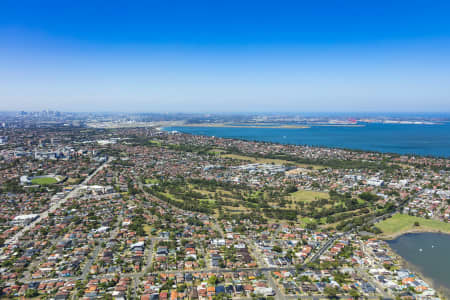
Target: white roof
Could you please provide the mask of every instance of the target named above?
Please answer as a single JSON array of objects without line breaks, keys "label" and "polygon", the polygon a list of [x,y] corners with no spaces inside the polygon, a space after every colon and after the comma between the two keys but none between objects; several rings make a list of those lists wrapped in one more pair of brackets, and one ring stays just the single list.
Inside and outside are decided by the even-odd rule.
[{"label": "white roof", "polygon": [[19,215],[14,218],[14,220],[22,220],[33,219],[39,217],[39,214],[29,214],[25,215]]},{"label": "white roof", "polygon": [[139,242],[136,243],[131,245],[131,248],[140,247],[144,247],[144,245],[145,245],[143,241]]}]

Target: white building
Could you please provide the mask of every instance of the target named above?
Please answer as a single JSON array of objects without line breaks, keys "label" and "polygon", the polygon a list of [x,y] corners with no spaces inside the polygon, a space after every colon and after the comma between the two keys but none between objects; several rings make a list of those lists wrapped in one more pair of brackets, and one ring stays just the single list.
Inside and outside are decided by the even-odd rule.
[{"label": "white building", "polygon": [[31,183],[31,181],[28,176],[26,176],[24,175],[20,177],[20,183],[23,184],[27,184]]},{"label": "white building", "polygon": [[27,215],[19,215],[14,218],[11,222],[12,225],[27,225],[39,218],[39,215],[37,214],[29,214]]},{"label": "white building", "polygon": [[368,180],[367,181],[367,185],[369,185],[379,187],[384,185],[384,181],[374,177],[373,177]]}]

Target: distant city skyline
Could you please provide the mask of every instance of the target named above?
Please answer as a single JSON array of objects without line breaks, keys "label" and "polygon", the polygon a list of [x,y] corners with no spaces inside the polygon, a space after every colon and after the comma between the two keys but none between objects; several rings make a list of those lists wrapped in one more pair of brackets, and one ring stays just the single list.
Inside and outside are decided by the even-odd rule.
[{"label": "distant city skyline", "polygon": [[367,2],[356,1],[324,1],[320,3],[305,1],[229,1],[223,2],[199,1],[179,2],[137,1],[133,2],[79,1],[68,3],[57,1],[3,1],[0,5],[0,110],[56,110],[70,112],[273,112],[450,112],[450,3],[446,1],[402,1]]}]

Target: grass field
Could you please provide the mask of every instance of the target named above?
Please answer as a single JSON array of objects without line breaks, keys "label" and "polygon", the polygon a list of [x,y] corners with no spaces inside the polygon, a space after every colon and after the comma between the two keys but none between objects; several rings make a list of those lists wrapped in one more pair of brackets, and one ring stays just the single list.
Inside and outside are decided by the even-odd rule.
[{"label": "grass field", "polygon": [[209,204],[214,204],[217,202],[213,199],[200,199],[199,201],[207,203],[206,202]]},{"label": "grass field", "polygon": [[213,149],[207,152],[210,154],[219,155],[227,151],[220,149]]},{"label": "grass field", "polygon": [[[450,233],[450,224],[446,223],[436,220],[428,219],[402,214],[396,214],[391,218],[387,219],[381,222],[376,225],[382,232],[382,236],[389,237],[394,237],[402,234],[403,233],[417,231],[417,232],[438,231],[443,232]],[[419,227],[414,225],[415,221],[419,223]]]},{"label": "grass field", "polygon": [[32,179],[32,183],[34,184],[43,185],[47,185],[57,183],[58,181],[57,179],[50,177],[43,177],[41,178],[36,178]]},{"label": "grass field", "polygon": [[146,224],[144,224],[143,226],[143,230],[147,233],[146,234],[150,236],[151,235],[152,227],[150,225]]},{"label": "grass field", "polygon": [[161,146],[161,142],[156,140],[149,140],[149,143],[152,144],[156,146]]},{"label": "grass field", "polygon": [[81,178],[70,178],[66,181],[68,184],[72,184],[71,185],[80,183],[82,180]]},{"label": "grass field", "polygon": [[159,180],[157,179],[147,178],[149,179],[145,179],[145,184],[158,184],[159,182]]},{"label": "grass field", "polygon": [[324,192],[311,191],[307,190],[297,190],[299,191],[293,193],[289,195],[289,199],[290,199],[296,202],[301,201],[307,202],[314,201],[318,199],[329,199],[329,194]]},{"label": "grass field", "polygon": [[183,201],[177,198],[175,197],[177,196],[170,194],[172,193],[165,192],[161,192],[161,194],[171,199],[171,200],[175,200],[180,202]]},{"label": "grass field", "polygon": [[314,218],[306,217],[300,217],[299,215],[298,219],[300,223],[301,222],[303,225],[312,223],[316,223],[316,220]]},{"label": "grass field", "polygon": [[304,164],[298,164],[294,162],[286,160],[277,159],[259,158],[252,157],[248,156],[233,154],[222,154],[221,157],[230,158],[238,160],[247,161],[253,163],[269,164],[288,165],[293,165],[306,168],[310,167],[314,169],[322,169],[325,167],[321,166]]}]

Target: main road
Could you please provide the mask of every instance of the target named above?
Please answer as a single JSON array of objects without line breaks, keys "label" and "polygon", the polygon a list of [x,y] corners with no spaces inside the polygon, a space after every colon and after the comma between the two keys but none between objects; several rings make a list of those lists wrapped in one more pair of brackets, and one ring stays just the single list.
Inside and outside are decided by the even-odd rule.
[{"label": "main road", "polygon": [[[313,298],[308,296],[300,296],[284,295],[279,288],[277,284],[273,279],[270,272],[275,271],[291,271],[296,269],[292,267],[275,267],[265,266],[266,264],[260,260],[258,255],[255,256],[260,266],[255,268],[239,268],[235,269],[219,268],[206,268],[199,270],[171,270],[155,272],[150,272],[154,274],[159,274],[163,273],[168,274],[201,273],[241,272],[242,271],[256,271],[263,272],[267,277],[269,285],[273,288],[276,294],[275,299],[280,300],[291,299],[295,298],[308,299]],[[70,193],[56,203],[52,205],[50,209],[40,214],[40,218],[46,218],[49,213],[53,212],[57,209],[70,198],[75,196],[82,187],[110,162],[114,158],[111,158],[98,168]],[[142,272],[120,274],[124,277],[129,277],[133,279],[134,290],[135,294],[139,283],[139,278],[148,274],[149,269],[151,265],[154,242],[160,238],[153,238],[151,241],[146,266]],[[336,235],[328,240],[308,261],[313,262],[318,259],[332,246],[337,239],[348,234],[352,233],[354,229],[339,235]],[[59,281],[87,279],[90,266],[92,265],[93,259],[90,259],[84,268],[82,276],[78,276],[43,280],[40,281]],[[184,212],[184,210],[174,206],[146,192],[141,182],[139,182],[139,188],[152,200],[171,207],[178,212]],[[7,243],[17,241],[24,233],[35,225],[39,219],[37,219],[17,233]],[[393,213],[388,214],[374,218],[367,222],[371,224],[378,222],[385,217],[390,217]],[[105,278],[111,278],[116,276],[116,274],[102,274],[104,275],[93,276],[98,279]],[[212,227],[223,235],[221,227],[212,222]],[[377,285],[376,285],[383,296],[389,296]],[[97,247],[94,252],[94,257],[96,257],[101,247]],[[281,230],[281,226],[275,231],[274,239]],[[259,254],[255,249],[251,246],[253,254]],[[361,270],[357,270],[363,275],[367,275]]]},{"label": "main road", "polygon": [[82,183],[78,185],[70,192],[64,197],[62,199],[57,200],[59,198],[56,195],[51,198],[57,201],[51,205],[49,209],[45,211],[38,214],[38,218],[33,221],[24,227],[7,240],[5,242],[6,245],[11,245],[9,244],[16,243],[23,235],[23,234],[35,226],[39,221],[39,220],[47,218],[49,214],[54,212],[64,203],[69,199],[77,195],[80,190],[100,171],[107,166],[109,162],[110,162],[115,158],[111,157],[109,159],[97,168],[94,172],[84,179]]}]

